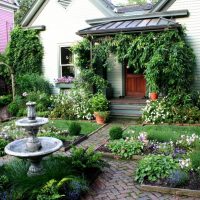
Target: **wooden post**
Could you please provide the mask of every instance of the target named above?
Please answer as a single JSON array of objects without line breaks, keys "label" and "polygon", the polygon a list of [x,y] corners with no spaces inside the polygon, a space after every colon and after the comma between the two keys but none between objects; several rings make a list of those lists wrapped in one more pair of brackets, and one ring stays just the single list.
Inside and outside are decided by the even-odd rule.
[{"label": "wooden post", "polygon": [[92,69],[92,65],[93,53],[93,42],[91,37],[90,44],[90,66]]}]

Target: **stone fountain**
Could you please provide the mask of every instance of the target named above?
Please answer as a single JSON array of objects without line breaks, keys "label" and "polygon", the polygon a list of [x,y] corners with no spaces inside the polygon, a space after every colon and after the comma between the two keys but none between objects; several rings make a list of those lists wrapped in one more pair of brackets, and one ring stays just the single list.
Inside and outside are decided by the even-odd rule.
[{"label": "stone fountain", "polygon": [[28,176],[41,175],[44,171],[41,162],[42,158],[58,150],[62,147],[62,141],[58,139],[50,137],[37,137],[37,134],[39,130],[39,127],[43,125],[48,123],[48,118],[36,117],[35,105],[37,104],[34,102],[29,102],[25,105],[27,105],[27,118],[19,119],[21,120],[16,121],[16,126],[20,127],[25,128],[25,131],[30,135],[28,136],[30,137],[17,140],[10,143],[5,147],[5,152],[10,155],[21,158],[30,160],[31,164],[28,171]]}]

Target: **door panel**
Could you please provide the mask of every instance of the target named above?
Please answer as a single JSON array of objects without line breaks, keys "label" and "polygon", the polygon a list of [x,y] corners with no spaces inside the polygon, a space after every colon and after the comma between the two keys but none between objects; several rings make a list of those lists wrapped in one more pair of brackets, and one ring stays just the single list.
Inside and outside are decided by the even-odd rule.
[{"label": "door panel", "polygon": [[127,73],[126,74],[126,96],[136,97],[141,98],[145,96],[146,90],[146,82],[144,78],[144,75],[138,75]]}]

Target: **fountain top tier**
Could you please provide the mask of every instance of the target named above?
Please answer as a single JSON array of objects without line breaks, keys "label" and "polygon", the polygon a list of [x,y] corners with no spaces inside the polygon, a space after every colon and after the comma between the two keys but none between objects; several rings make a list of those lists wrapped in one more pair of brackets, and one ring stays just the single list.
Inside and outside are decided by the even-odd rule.
[{"label": "fountain top tier", "polygon": [[48,119],[46,118],[36,117],[36,113],[35,108],[36,103],[34,102],[28,102],[27,104],[26,102],[27,108],[27,118],[19,119],[21,120],[16,121],[16,125],[22,127],[29,128],[38,127],[43,125],[47,123],[48,123]]}]

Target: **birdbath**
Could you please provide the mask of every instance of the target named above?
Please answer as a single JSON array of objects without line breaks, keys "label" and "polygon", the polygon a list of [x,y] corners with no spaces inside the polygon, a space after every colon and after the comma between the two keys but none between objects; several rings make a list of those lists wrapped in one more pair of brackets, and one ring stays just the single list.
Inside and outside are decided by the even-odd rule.
[{"label": "birdbath", "polygon": [[41,161],[43,157],[53,153],[54,152],[59,150],[62,146],[62,141],[56,138],[48,137],[37,137],[37,134],[41,126],[48,123],[48,118],[36,117],[36,113],[35,109],[36,103],[34,102],[29,102],[25,105],[27,105],[27,118],[24,118],[16,121],[16,126],[21,127],[23,127],[28,134],[29,136],[28,138],[24,138],[22,139],[16,140],[10,143],[5,147],[5,151],[7,154],[21,158],[30,160],[31,164],[27,173],[29,177],[30,176],[40,175],[44,173],[44,170],[41,164]]}]

